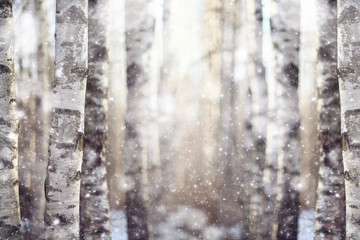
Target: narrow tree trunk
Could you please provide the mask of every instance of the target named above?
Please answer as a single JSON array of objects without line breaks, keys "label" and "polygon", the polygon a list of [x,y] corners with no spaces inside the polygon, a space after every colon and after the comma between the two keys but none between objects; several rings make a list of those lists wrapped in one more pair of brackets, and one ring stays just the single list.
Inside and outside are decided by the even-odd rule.
[{"label": "narrow tree trunk", "polygon": [[82,167],[81,193],[80,196],[81,204],[80,209],[81,239],[110,239],[110,234],[108,188],[106,179],[105,158],[107,145],[106,136],[108,128],[108,103],[107,99],[108,95],[108,74],[107,76],[108,62],[107,33],[108,22],[106,17],[108,9],[108,1],[89,1],[88,15],[89,19],[89,26],[88,30],[89,38],[88,60],[89,72],[86,88],[85,111],[85,124],[84,151]]},{"label": "narrow tree trunk", "polygon": [[125,184],[124,163],[124,158],[125,120],[124,118],[126,106],[126,77],[125,24],[125,0],[110,0],[109,7],[110,11],[109,32],[109,49],[112,49],[108,53],[109,64],[108,68],[109,78],[109,87],[108,91],[109,96],[108,127],[108,137],[109,147],[107,153],[107,159],[106,164],[107,170],[108,188],[112,190],[109,192],[110,208],[119,210],[123,208],[125,201]]},{"label": "narrow tree trunk", "polygon": [[234,100],[235,96],[234,79],[234,55],[233,51],[234,47],[235,13],[233,6],[235,1],[222,1],[222,48],[221,71],[220,116],[219,148],[218,152],[219,156],[219,168],[218,172],[220,185],[218,186],[220,194],[219,199],[219,220],[222,224],[230,226],[234,223],[233,215],[234,211],[234,184],[233,177],[234,175],[233,166],[235,155],[235,149],[233,135],[233,128],[234,124],[233,117]]},{"label": "narrow tree trunk", "polygon": [[250,198],[250,231],[254,239],[262,239],[262,219],[264,212],[263,206],[264,200],[264,195],[263,174],[265,161],[266,137],[266,125],[267,121],[266,117],[267,103],[267,85],[265,79],[265,74],[262,62],[262,9],[261,0],[253,0],[251,1],[247,1],[247,5],[249,32],[249,54],[248,75],[251,89],[252,107],[251,111],[252,135],[252,141],[254,145],[251,159],[249,159],[252,163],[251,171],[252,173],[252,192]]},{"label": "narrow tree trunk", "polygon": [[299,2],[296,0],[281,0],[273,3],[277,12],[272,16],[272,35],[277,39],[274,39],[274,45],[279,56],[279,74],[277,90],[278,90],[278,103],[280,107],[278,111],[279,141],[278,164],[276,213],[278,218],[274,221],[273,235],[273,239],[296,239],[297,235],[299,208],[300,208],[298,183],[299,179],[300,169],[301,146],[300,141],[300,118],[298,104],[298,77],[299,33]]},{"label": "narrow tree trunk", "polygon": [[234,58],[234,100],[233,119],[234,123],[233,134],[236,147],[236,153],[238,156],[238,167],[241,174],[237,178],[236,192],[238,193],[237,200],[239,203],[241,211],[240,221],[244,227],[242,233],[243,239],[251,239],[251,235],[249,231],[250,221],[250,202],[251,188],[250,184],[243,184],[251,179],[251,161],[248,160],[251,159],[252,141],[251,112],[251,99],[250,84],[248,76],[249,50],[248,52],[249,42],[247,40],[248,36],[247,11],[247,0],[237,0],[235,3],[235,9],[240,9],[235,14]]},{"label": "narrow tree trunk", "polygon": [[79,239],[79,205],[81,170],[83,151],[84,121],[84,111],[86,82],[88,70],[87,60],[88,54],[87,47],[88,43],[87,12],[87,1],[83,0],[58,0],[56,3],[56,34],[55,47],[56,51],[55,62],[55,78],[53,90],[54,95],[53,98],[52,117],[50,133],[49,156],[45,186],[46,208],[45,207],[46,238],[73,239]]},{"label": "narrow tree trunk", "polygon": [[126,200],[125,204],[126,210],[129,239],[149,239],[148,220],[149,205],[148,180],[147,132],[148,130],[148,112],[147,104],[150,99],[149,92],[150,77],[149,64],[150,51],[152,47],[155,23],[155,18],[149,12],[152,2],[141,0],[128,0],[126,3],[126,37],[127,59],[127,86],[128,90],[127,105],[125,120],[126,131],[125,142],[125,171],[127,187],[126,192]]},{"label": "narrow tree trunk", "polygon": [[337,37],[336,33],[337,27],[337,10],[336,1],[330,2],[319,0],[317,2],[319,40],[318,57],[318,68],[319,72],[318,83],[318,113],[320,136],[320,168],[319,172],[320,176],[318,185],[316,209],[316,235],[315,239],[321,240],[330,239],[345,239],[345,188],[344,183],[341,144],[341,134],[340,103],[339,88],[336,70],[337,64]]},{"label": "narrow tree trunk", "polygon": [[[263,222],[263,239],[270,239],[273,234],[273,227],[274,219],[276,219],[275,208],[276,199],[277,181],[278,164],[277,160],[279,147],[278,149],[279,130],[277,118],[278,107],[277,100],[277,80],[280,72],[274,67],[279,65],[279,56],[278,54],[280,49],[277,46],[279,38],[276,36],[272,36],[272,41],[270,49],[268,49],[268,53],[270,61],[266,67],[268,88],[267,124],[266,137],[266,146],[264,176],[263,180],[264,182],[264,190],[265,196]],[[270,15],[271,9],[271,4],[267,2],[266,10],[268,15]]]},{"label": "narrow tree trunk", "polygon": [[358,80],[360,73],[360,58],[358,54],[360,48],[358,42],[360,35],[360,20],[359,16],[360,12],[360,2],[353,0],[348,1],[340,0],[337,3],[338,11],[337,15],[338,33],[338,70],[341,105],[341,125],[342,147],[342,152],[344,163],[345,186],[346,196],[346,239],[360,239],[360,234],[359,230],[360,226],[360,207],[359,203],[360,195],[359,179],[360,175],[360,160],[359,146],[360,141],[359,128],[360,118],[359,99],[360,93]]},{"label": "narrow tree trunk", "polygon": [[0,194],[1,198],[0,203],[0,238],[5,239],[22,239],[21,233],[18,180],[18,157],[17,152],[18,124],[16,116],[15,80],[14,77],[14,43],[13,20],[12,8],[13,4],[13,0],[0,0],[0,30],[1,34],[0,39],[0,101],[0,173],[1,177],[0,184]]}]

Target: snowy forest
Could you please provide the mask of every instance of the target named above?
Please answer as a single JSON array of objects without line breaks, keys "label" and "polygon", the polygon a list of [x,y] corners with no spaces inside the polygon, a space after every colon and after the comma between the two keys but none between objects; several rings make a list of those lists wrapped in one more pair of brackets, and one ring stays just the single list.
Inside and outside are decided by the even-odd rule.
[{"label": "snowy forest", "polygon": [[360,240],[360,1],[355,0],[15,0],[0,0],[0,239],[28,240],[49,239],[182,240]]}]

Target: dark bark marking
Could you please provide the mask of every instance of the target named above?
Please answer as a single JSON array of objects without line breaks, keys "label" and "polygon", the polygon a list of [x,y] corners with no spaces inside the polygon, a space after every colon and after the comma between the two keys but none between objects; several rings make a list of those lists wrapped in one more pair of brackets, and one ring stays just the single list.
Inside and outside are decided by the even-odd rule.
[{"label": "dark bark marking", "polygon": [[345,8],[340,14],[338,22],[339,24],[343,24],[356,23],[360,21],[360,14],[356,7],[355,7],[351,5],[351,6]]},{"label": "dark bark marking", "polygon": [[59,108],[55,108],[53,111],[58,114],[73,115],[74,115],[80,118],[81,116],[81,115],[80,111],[76,110],[68,109]]},{"label": "dark bark marking", "polygon": [[[11,73],[12,71],[12,70],[9,66],[2,64],[0,64],[0,74],[5,73]],[[1,4],[0,6],[1,8]]]},{"label": "dark bark marking", "polygon": [[0,160],[1,161],[2,161],[5,168],[10,169],[14,169],[14,166],[12,161],[10,160],[8,160],[3,158],[1,159]]},{"label": "dark bark marking", "polygon": [[297,65],[291,63],[284,67],[283,71],[288,80],[290,81],[291,85],[297,88],[298,88],[298,75],[299,71]]},{"label": "dark bark marking", "polygon": [[323,61],[329,62],[333,62],[336,61],[337,56],[336,53],[333,52],[333,49],[328,46],[320,46],[318,50],[318,58]]},{"label": "dark bark marking", "polygon": [[18,236],[20,239],[19,233],[20,235],[21,226],[9,225],[4,222],[5,221],[0,220],[0,224],[1,234],[2,232],[1,238],[6,239],[14,239],[14,237]]},{"label": "dark bark marking", "polygon": [[60,14],[57,16],[57,23],[63,23],[82,24],[86,24],[87,22],[87,18],[84,12],[82,9],[73,5],[62,14],[58,13]]},{"label": "dark bark marking", "polygon": [[12,127],[12,123],[11,122],[4,119],[5,118],[0,117],[0,125],[4,125],[8,127]]},{"label": "dark bark marking", "polygon": [[127,87],[130,88],[135,85],[138,79],[138,77],[141,73],[142,69],[143,68],[135,63],[133,63],[127,67]]}]

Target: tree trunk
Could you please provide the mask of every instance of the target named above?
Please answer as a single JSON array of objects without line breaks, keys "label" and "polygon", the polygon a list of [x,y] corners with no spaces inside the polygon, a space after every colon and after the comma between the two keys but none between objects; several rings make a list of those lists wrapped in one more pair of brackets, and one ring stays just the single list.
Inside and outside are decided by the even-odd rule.
[{"label": "tree trunk", "polygon": [[80,234],[82,239],[110,239],[110,233],[108,189],[106,178],[105,160],[107,144],[106,137],[108,126],[108,74],[107,76],[108,62],[107,29],[108,22],[106,17],[108,9],[108,1],[89,1],[88,15],[89,26],[88,30],[89,38],[88,60],[89,72],[86,88],[85,109],[85,123],[84,152],[83,156],[80,199],[81,203],[80,210]]},{"label": "tree trunk", "polygon": [[247,23],[250,31],[248,31],[250,40],[248,49],[249,53],[248,76],[250,82],[252,107],[251,112],[252,134],[253,152],[250,160],[252,165],[251,170],[252,174],[252,192],[250,198],[250,231],[254,239],[262,239],[262,219],[264,212],[263,206],[264,200],[264,195],[263,174],[265,161],[266,137],[266,127],[267,121],[266,117],[267,111],[267,85],[265,79],[265,74],[262,62],[262,44],[258,44],[262,42],[262,9],[261,0],[254,0],[250,1],[247,1],[247,8],[248,16]]},{"label": "tree trunk", "polygon": [[339,0],[337,3],[338,11],[337,17],[338,31],[338,70],[341,105],[341,125],[342,147],[342,152],[344,163],[345,186],[346,196],[346,239],[359,239],[360,235],[359,231],[360,225],[360,207],[359,203],[360,195],[359,178],[360,160],[359,147],[360,140],[359,129],[360,111],[358,101],[360,95],[358,79],[360,74],[360,58],[358,54],[359,49],[358,40],[360,36],[360,27],[359,29],[360,20],[359,16],[360,12],[360,2],[352,0],[350,1]]},{"label": "tree trunk", "polygon": [[128,232],[129,239],[145,239],[149,238],[148,222],[149,203],[148,180],[148,154],[147,150],[148,112],[147,105],[150,99],[149,93],[150,77],[149,64],[154,35],[155,17],[149,13],[152,1],[136,0],[128,0],[125,5],[126,13],[126,37],[127,59],[127,86],[128,90],[127,101],[127,106],[125,120],[126,131],[125,142],[125,171],[127,188],[125,205],[126,209]]},{"label": "tree trunk", "polygon": [[219,195],[219,222],[230,227],[234,222],[234,209],[236,205],[233,193],[235,191],[234,186],[234,171],[233,167],[235,156],[235,144],[233,136],[234,119],[233,121],[235,92],[234,81],[234,55],[233,51],[234,47],[235,31],[235,11],[233,7],[236,1],[222,1],[222,41],[221,78],[220,109],[219,149],[218,151],[219,159],[219,167],[218,173],[219,179],[218,183]]},{"label": "tree trunk", "polygon": [[49,148],[49,160],[47,170],[47,176],[45,182],[45,188],[46,206],[45,210],[46,238],[75,239],[79,239],[79,205],[81,170],[83,151],[84,121],[84,111],[86,82],[88,70],[87,60],[88,54],[87,48],[88,44],[87,11],[87,1],[83,0],[58,0],[56,3],[56,33],[55,48],[56,52],[55,61],[55,78],[53,90],[53,101]]},{"label": "tree trunk", "polygon": [[0,0],[0,32],[2,33],[0,39],[0,101],[0,173],[1,177],[0,186],[0,194],[1,198],[0,209],[0,238],[5,239],[21,239],[20,209],[19,207],[18,162],[17,148],[18,142],[18,124],[16,116],[15,80],[14,77],[14,45],[13,16],[12,11],[13,1],[5,0]]},{"label": "tree trunk", "polygon": [[330,2],[319,0],[317,1],[318,23],[319,42],[318,53],[318,69],[319,73],[318,82],[318,113],[320,136],[320,168],[319,172],[320,176],[319,180],[317,193],[315,239],[321,240],[330,239],[345,239],[345,192],[341,145],[341,122],[339,117],[340,113],[340,101],[338,80],[336,71],[337,63],[337,37],[336,33],[337,25],[337,10],[336,1]]},{"label": "tree trunk", "polygon": [[299,208],[300,208],[298,182],[299,181],[301,149],[300,138],[300,118],[298,104],[298,73],[299,51],[299,2],[296,0],[281,0],[273,3],[276,11],[271,20],[272,28],[272,35],[275,39],[273,40],[279,59],[279,63],[277,67],[279,71],[278,86],[278,105],[281,106],[278,111],[279,141],[278,164],[276,212],[277,218],[274,222],[273,235],[273,239],[296,239],[297,235]]}]

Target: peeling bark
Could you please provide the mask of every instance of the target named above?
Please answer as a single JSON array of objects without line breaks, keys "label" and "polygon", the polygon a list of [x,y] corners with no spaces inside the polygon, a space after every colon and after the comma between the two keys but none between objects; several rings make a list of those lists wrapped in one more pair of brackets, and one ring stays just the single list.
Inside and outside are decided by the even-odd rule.
[{"label": "peeling bark", "polygon": [[80,231],[81,239],[110,239],[110,233],[109,211],[108,188],[106,178],[105,160],[107,144],[106,137],[108,129],[108,77],[107,73],[108,65],[107,28],[108,1],[89,1],[88,14],[89,19],[88,36],[89,40],[88,59],[89,73],[86,87],[85,110],[85,127],[84,148],[82,168],[82,173],[80,201]]},{"label": "peeling bark", "polygon": [[298,218],[300,205],[299,198],[299,191],[298,187],[299,183],[301,151],[300,136],[300,117],[298,103],[298,74],[299,52],[299,35],[300,11],[299,1],[295,0],[280,0],[273,3],[275,12],[271,17],[272,36],[274,36],[274,47],[279,56],[278,69],[279,73],[277,89],[278,93],[277,98],[279,107],[278,112],[279,139],[277,185],[277,193],[275,211],[277,218],[274,222],[272,239],[297,239]]},{"label": "peeling bark", "polygon": [[0,3],[0,30],[1,34],[0,39],[0,124],[0,195],[0,238],[5,239],[22,239],[20,220],[19,194],[18,173],[18,156],[17,152],[18,148],[18,123],[16,115],[15,78],[14,80],[14,43],[13,20],[12,8],[13,4],[13,0],[2,0]]},{"label": "peeling bark", "polygon": [[86,82],[88,71],[88,66],[87,62],[88,58],[88,30],[87,26],[88,22],[87,18],[88,6],[87,1],[83,0],[58,0],[56,3],[56,31],[55,48],[56,52],[55,59],[55,78],[53,90],[53,101],[49,148],[49,158],[45,183],[45,189],[46,205],[45,212],[46,238],[73,239],[79,239],[79,205],[81,170],[83,151],[84,123],[84,111]]},{"label": "peeling bark", "polygon": [[341,137],[340,101],[338,80],[336,71],[337,63],[337,10],[336,1],[331,2],[319,0],[317,2],[319,42],[318,53],[318,68],[319,72],[318,83],[318,113],[320,136],[320,174],[317,193],[316,216],[315,239],[329,239],[338,240],[345,239],[345,192],[343,166],[342,160]]},{"label": "peeling bark", "polygon": [[359,13],[360,15],[360,2],[352,0],[347,1],[339,0],[337,5],[338,53],[338,71],[341,106],[341,125],[342,147],[342,153],[344,164],[346,203],[346,239],[359,239],[360,235],[360,208],[359,204],[360,194],[359,180],[360,158],[360,137],[359,130],[360,110],[359,108],[360,86],[358,79],[360,74],[360,58],[358,53],[360,49],[359,44],[360,30],[359,26],[360,22]]}]

